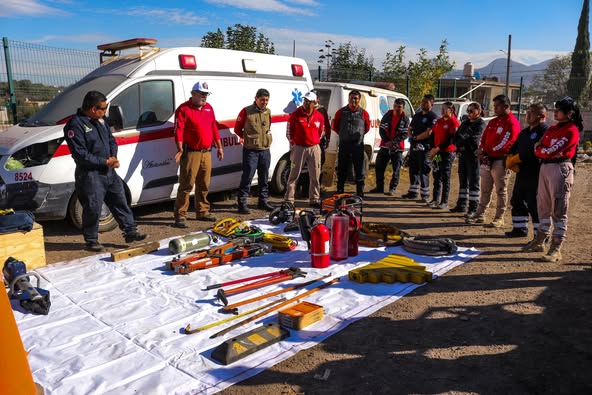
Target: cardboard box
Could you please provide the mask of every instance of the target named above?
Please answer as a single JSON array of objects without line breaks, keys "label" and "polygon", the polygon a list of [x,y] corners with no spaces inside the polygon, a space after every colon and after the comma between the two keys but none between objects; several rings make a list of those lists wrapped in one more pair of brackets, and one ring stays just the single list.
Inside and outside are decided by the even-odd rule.
[{"label": "cardboard box", "polygon": [[28,271],[36,269],[41,267],[46,266],[46,261],[44,241],[43,230],[41,224],[34,223],[33,229],[28,232],[24,232],[20,231],[9,233],[0,234],[0,270],[7,258],[11,256],[16,259],[25,263]]}]

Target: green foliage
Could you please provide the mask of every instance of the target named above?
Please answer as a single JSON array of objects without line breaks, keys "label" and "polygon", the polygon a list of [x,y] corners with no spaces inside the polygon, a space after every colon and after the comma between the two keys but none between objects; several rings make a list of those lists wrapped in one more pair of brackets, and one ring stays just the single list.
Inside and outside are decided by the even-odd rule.
[{"label": "green foliage", "polygon": [[585,90],[588,84],[590,73],[590,49],[589,26],[589,0],[584,0],[578,26],[578,33],[574,49],[571,60],[571,69],[569,79],[567,82],[567,88],[568,94],[576,100],[580,102],[584,96]]},{"label": "green foliage", "polygon": [[216,32],[207,32],[202,38],[200,46],[210,48],[220,48],[245,51],[271,54],[275,54],[275,50],[273,42],[262,34],[257,32],[257,28],[249,25],[235,24],[236,25],[227,27],[225,34],[219,27]]},{"label": "green foliage", "polygon": [[555,56],[550,62],[547,68],[543,74],[535,76],[531,84],[525,92],[525,96],[529,97],[534,102],[541,102],[550,105],[559,99],[567,95],[567,85],[569,69],[571,64],[571,54],[561,56]]},{"label": "green foliage", "polygon": [[[15,80],[14,83],[16,98],[17,118],[19,122],[24,120],[35,114],[39,109],[43,105],[51,100],[65,88],[46,85],[39,83],[33,83],[29,80]],[[8,94],[9,90],[7,82],[0,82],[0,95],[0,104],[6,108],[8,101]],[[12,111],[8,110],[9,116],[12,119]]]},{"label": "green foliage", "polygon": [[332,81],[344,81],[361,80],[365,81],[372,80],[372,76],[376,73],[376,68],[373,66],[374,60],[372,56],[366,56],[366,49],[359,49],[350,42],[338,46],[333,52],[329,72],[329,79]]},{"label": "green foliage", "polygon": [[407,77],[410,77],[410,101],[416,105],[421,101],[423,95],[430,93],[436,95],[437,85],[438,80],[445,74],[451,71],[454,67],[455,63],[450,61],[447,48],[448,46],[447,40],[443,40],[440,46],[438,54],[434,57],[429,57],[426,49],[422,48],[418,54],[416,60],[411,60],[405,66],[405,46],[400,46],[394,54],[387,53],[383,66],[383,79],[390,82],[394,82],[399,91],[404,86]]}]

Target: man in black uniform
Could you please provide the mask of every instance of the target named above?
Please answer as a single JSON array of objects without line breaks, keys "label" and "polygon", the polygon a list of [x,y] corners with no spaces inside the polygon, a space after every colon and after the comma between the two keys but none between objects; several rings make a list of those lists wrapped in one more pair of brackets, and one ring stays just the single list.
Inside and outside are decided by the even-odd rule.
[{"label": "man in black uniform", "polygon": [[[456,206],[449,211],[453,212],[464,213],[469,217],[476,213],[478,207],[480,195],[480,165],[477,153],[481,137],[486,125],[484,120],[481,117],[481,105],[477,102],[472,102],[467,107],[467,115],[468,119],[464,120],[453,137],[452,143],[457,147],[458,159],[459,193]],[[467,200],[468,202],[468,212],[467,209]]]},{"label": "man in black uniform", "polygon": [[432,135],[431,137],[432,129],[438,117],[432,110],[434,97],[429,94],[423,97],[421,104],[421,111],[416,112],[412,118],[410,126],[410,142],[409,163],[410,185],[408,192],[401,197],[407,199],[416,199],[420,193],[422,199],[425,203],[429,203],[429,174],[431,169],[427,155],[431,147]]},{"label": "man in black uniform", "polygon": [[66,125],[63,130],[66,141],[76,164],[75,175],[75,187],[78,197],[83,209],[82,217],[85,246],[87,250],[95,252],[102,252],[106,250],[98,241],[99,222],[103,201],[107,205],[123,232],[126,243],[143,240],[148,236],[137,231],[134,218],[125,196],[123,182],[114,170],[120,166],[117,157],[118,146],[104,117],[107,109],[106,97],[102,93],[95,91],[90,91],[84,97],[82,106]]},{"label": "man in black uniform", "polygon": [[521,131],[516,141],[512,147],[506,160],[506,167],[517,173],[511,199],[513,229],[505,233],[507,237],[528,237],[528,223],[530,214],[535,232],[539,224],[537,205],[537,193],[540,165],[539,160],[534,153],[534,146],[542,137],[549,126],[546,122],[546,115],[547,109],[543,103],[535,103],[528,108],[526,120],[529,126]]}]

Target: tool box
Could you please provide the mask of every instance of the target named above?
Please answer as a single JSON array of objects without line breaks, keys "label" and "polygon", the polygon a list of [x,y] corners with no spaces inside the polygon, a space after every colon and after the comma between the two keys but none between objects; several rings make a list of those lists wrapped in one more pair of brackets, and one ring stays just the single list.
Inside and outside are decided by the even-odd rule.
[{"label": "tool box", "polygon": [[278,320],[281,326],[292,329],[300,330],[316,322],[320,321],[323,317],[323,307],[309,302],[304,301],[295,305],[278,312]]},{"label": "tool box", "polygon": [[363,204],[362,199],[358,196],[346,193],[341,194],[336,194],[328,198],[322,199],[321,213],[326,213],[338,209],[349,209],[356,210],[361,212]]}]

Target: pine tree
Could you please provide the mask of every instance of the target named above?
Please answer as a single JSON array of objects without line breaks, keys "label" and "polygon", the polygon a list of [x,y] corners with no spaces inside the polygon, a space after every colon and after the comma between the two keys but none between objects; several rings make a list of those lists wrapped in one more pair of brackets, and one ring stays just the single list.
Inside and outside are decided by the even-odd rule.
[{"label": "pine tree", "polygon": [[578,25],[578,33],[571,61],[571,70],[567,86],[567,91],[569,95],[577,101],[584,99],[584,94],[588,85],[590,70],[590,51],[589,24],[589,0],[584,0],[584,2]]}]

